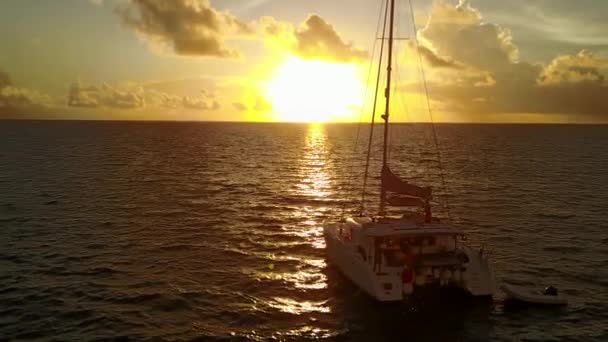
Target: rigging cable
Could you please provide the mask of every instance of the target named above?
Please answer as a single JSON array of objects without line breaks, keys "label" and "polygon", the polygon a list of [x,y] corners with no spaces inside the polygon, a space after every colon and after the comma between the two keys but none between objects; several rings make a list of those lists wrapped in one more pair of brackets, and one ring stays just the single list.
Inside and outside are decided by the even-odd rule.
[{"label": "rigging cable", "polygon": [[384,49],[384,42],[386,34],[386,28],[388,9],[388,4],[385,0],[386,5],[385,7],[384,22],[381,43],[377,76],[376,78],[375,91],[372,110],[372,113],[367,152],[362,193],[361,195],[360,216],[362,216],[365,209],[365,196],[366,192],[369,169],[371,151],[373,143],[373,139],[375,118],[377,106],[378,94],[379,87],[381,76],[382,61]]},{"label": "rigging cable", "polygon": [[428,86],[425,75],[421,53],[420,52],[417,34],[418,31],[413,10],[412,0],[408,0],[409,5],[410,9],[410,13],[413,25],[414,33],[414,40],[416,47],[418,57],[419,61],[419,68],[423,82],[425,92],[426,96],[426,102],[431,123],[432,130],[434,142],[436,149],[436,153],[438,161],[442,183],[445,191],[444,201],[445,201],[448,218],[450,222],[452,221],[451,214],[448,192],[447,184],[445,180],[445,176],[439,143],[435,126],[429,98]]},{"label": "rigging cable", "polygon": [[[378,41],[377,37],[380,30],[380,25],[382,17],[382,8],[381,6],[378,16],[376,31],[374,35],[374,41],[372,51],[372,57],[369,64],[368,73],[365,88],[364,95],[362,99],[362,103],[361,110],[359,116],[359,122],[357,126],[357,131],[353,148],[351,160],[349,167],[348,175],[350,176],[346,189],[347,193],[351,187],[354,176],[352,175],[357,152],[357,148],[360,135],[361,127],[362,120],[365,109],[365,101],[369,88],[369,82],[371,78],[371,75],[373,63],[373,57],[375,53]],[[347,203],[346,199],[343,203],[341,210],[341,219],[344,219]],[[384,3],[389,0],[384,0],[383,5]]]}]

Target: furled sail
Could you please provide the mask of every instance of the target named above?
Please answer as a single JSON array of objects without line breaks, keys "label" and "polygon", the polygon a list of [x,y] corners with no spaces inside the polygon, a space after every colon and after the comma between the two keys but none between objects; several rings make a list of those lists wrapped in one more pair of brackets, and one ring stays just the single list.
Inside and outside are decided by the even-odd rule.
[{"label": "furled sail", "polygon": [[424,199],[431,199],[432,191],[430,187],[422,187],[412,184],[406,183],[408,182],[402,180],[396,175],[391,171],[389,167],[385,165],[382,170],[381,177],[382,186],[385,191],[396,193],[402,195],[412,196]]}]

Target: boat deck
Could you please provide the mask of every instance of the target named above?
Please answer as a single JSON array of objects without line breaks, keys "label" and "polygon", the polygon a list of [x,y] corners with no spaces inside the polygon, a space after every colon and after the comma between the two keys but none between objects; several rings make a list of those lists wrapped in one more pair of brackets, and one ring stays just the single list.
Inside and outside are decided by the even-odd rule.
[{"label": "boat deck", "polygon": [[432,236],[461,236],[465,234],[464,230],[455,226],[441,222],[434,222],[428,223],[422,222],[408,218],[394,217],[377,217],[373,218],[365,217],[349,218],[350,223],[356,225],[361,226],[365,231],[365,235],[372,237],[384,237],[388,236],[401,237]]}]

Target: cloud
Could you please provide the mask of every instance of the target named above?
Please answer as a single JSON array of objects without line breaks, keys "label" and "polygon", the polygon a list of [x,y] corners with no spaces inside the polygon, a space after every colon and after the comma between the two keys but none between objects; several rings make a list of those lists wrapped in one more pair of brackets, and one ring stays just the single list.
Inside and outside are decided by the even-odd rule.
[{"label": "cloud", "polygon": [[434,51],[443,56],[448,56],[458,61],[465,61],[469,65],[481,68],[493,68],[518,61],[519,52],[512,39],[511,32],[507,29],[491,23],[484,22],[480,12],[469,5],[467,1],[462,1],[456,7],[446,3],[438,3],[433,6],[427,25],[419,32],[422,42],[429,42]]},{"label": "cloud", "polygon": [[367,52],[354,47],[352,43],[346,43],[338,33],[333,26],[318,15],[310,15],[301,27],[295,32],[296,44],[295,49],[301,56],[311,58],[326,58],[344,62],[348,62],[367,58]]},{"label": "cloud", "polygon": [[312,59],[325,59],[345,63],[365,60],[368,56],[367,51],[354,46],[352,42],[345,41],[334,27],[319,15],[311,14],[297,29],[290,23],[277,20],[272,17],[263,17],[253,23],[247,23],[227,11],[219,11],[213,7],[208,0],[131,0],[116,7],[115,11],[125,26],[133,30],[153,47],[170,48],[176,55],[191,56],[207,56],[225,58],[240,57],[240,52],[225,45],[225,40],[242,37],[253,37],[257,30],[257,39],[271,38],[277,41],[301,57]]},{"label": "cloud", "polygon": [[133,87],[129,89],[119,89],[104,83],[100,86],[91,85],[87,86],[83,85],[79,82],[74,82],[70,87],[68,95],[68,106],[72,107],[93,108],[104,107],[118,109],[135,109],[145,107],[145,100],[143,88],[140,86]]},{"label": "cloud", "polygon": [[415,44],[408,44],[408,48],[411,52],[416,53],[420,53],[420,55],[431,67],[438,68],[447,68],[462,69],[463,66],[451,60],[438,55],[431,49],[423,45],[419,45],[416,50]]},{"label": "cloud", "polygon": [[608,67],[608,60],[596,57],[591,51],[585,50],[581,50],[577,55],[565,55],[556,57],[548,66],[543,69],[539,80],[542,85],[551,85],[563,83],[569,83],[590,82],[600,84],[604,82],[605,78],[600,69]]},{"label": "cloud", "polygon": [[[432,7],[427,24],[419,33],[421,47],[420,52],[430,67],[427,73],[431,97],[440,101],[459,115],[466,116],[475,121],[497,114],[505,115],[522,113],[553,114],[567,115],[571,120],[608,121],[608,99],[603,94],[608,93],[608,86],[605,82],[606,60],[587,50],[571,55],[558,56],[545,65],[535,64],[520,60],[518,49],[509,30],[498,25],[486,22],[479,11],[469,5],[467,1],[462,1],[456,6],[438,2]],[[421,91],[412,85],[409,91]],[[446,67],[446,64],[459,66],[459,68]]]},{"label": "cloud", "polygon": [[206,111],[220,109],[220,104],[214,94],[203,90],[196,96],[182,96],[161,91],[151,88],[147,89],[143,86],[138,84],[120,88],[103,82],[100,86],[94,85],[84,85],[77,81],[73,83],[70,87],[68,95],[68,106],[72,107],[89,108],[132,109],[137,109],[147,107],[200,110]]},{"label": "cloud", "polygon": [[155,46],[169,46],[177,55],[194,56],[209,56],[226,58],[231,57],[236,57],[240,54],[235,50],[224,45],[224,38],[228,35],[252,33],[252,29],[245,23],[228,12],[221,12],[213,8],[208,0],[131,0],[127,3],[119,6],[115,9],[125,26],[134,30],[149,43]]},{"label": "cloud", "polygon": [[184,108],[190,109],[205,110],[216,110],[220,108],[219,102],[217,101],[215,96],[212,94],[203,90],[202,90],[199,96],[193,97],[187,96],[183,97],[183,104]]},{"label": "cloud", "polygon": [[146,90],[146,96],[149,104],[162,108],[177,109],[186,109],[206,111],[210,111],[217,110],[221,108],[220,104],[217,98],[213,93],[203,90],[196,96],[182,96],[174,94],[171,94],[153,89]]},{"label": "cloud", "polygon": [[0,107],[5,108],[13,108],[33,106],[49,106],[51,103],[51,98],[47,95],[43,94],[31,89],[15,87],[10,85],[0,88]]},{"label": "cloud", "polygon": [[52,100],[50,96],[28,88],[14,86],[8,73],[0,70],[0,114],[16,114],[20,112],[24,109],[33,108],[45,108],[52,105]]},{"label": "cloud", "polygon": [[4,87],[12,84],[12,82],[8,73],[5,72],[0,70],[0,88],[2,88]]},{"label": "cloud", "polygon": [[246,105],[240,102],[233,102],[233,106],[236,110],[241,111],[245,111],[249,108]]},{"label": "cloud", "polygon": [[239,111],[258,112],[267,112],[272,110],[272,106],[270,102],[264,97],[260,95],[253,95],[255,96],[250,96],[241,102],[234,102],[233,105],[234,108]]},{"label": "cloud", "polygon": [[151,97],[151,102],[161,107],[166,108],[178,108],[182,106],[183,102],[183,97],[172,94],[168,94],[163,92],[153,91],[148,91],[148,97]]},{"label": "cloud", "polygon": [[334,27],[324,19],[316,14],[312,14],[296,29],[290,24],[278,21],[271,17],[265,17],[260,20],[259,25],[263,34],[284,44],[292,51],[303,58],[312,59],[323,59],[345,63],[361,61],[368,57],[368,51],[355,47],[352,42],[346,42]]}]

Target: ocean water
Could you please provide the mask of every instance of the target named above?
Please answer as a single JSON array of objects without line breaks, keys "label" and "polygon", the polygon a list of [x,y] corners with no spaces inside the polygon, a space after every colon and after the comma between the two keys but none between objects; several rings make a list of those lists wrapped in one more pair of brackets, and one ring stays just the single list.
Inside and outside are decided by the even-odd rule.
[{"label": "ocean water", "polygon": [[[109,339],[198,340],[289,340],[320,339],[349,341],[384,340],[470,341],[608,341],[608,126],[488,125],[440,125],[436,127],[442,159],[440,168],[430,125],[395,125],[391,132],[391,161],[393,170],[411,181],[435,186],[436,214],[463,226],[471,243],[492,250],[498,282],[537,287],[553,284],[570,297],[570,305],[562,308],[512,307],[499,292],[492,302],[445,303],[437,308],[376,304],[326,263],[321,222],[358,210],[361,193],[361,177],[368,127],[355,125],[0,121],[0,339],[81,340]],[[381,136],[375,136],[366,208],[369,212],[376,210]]]}]

